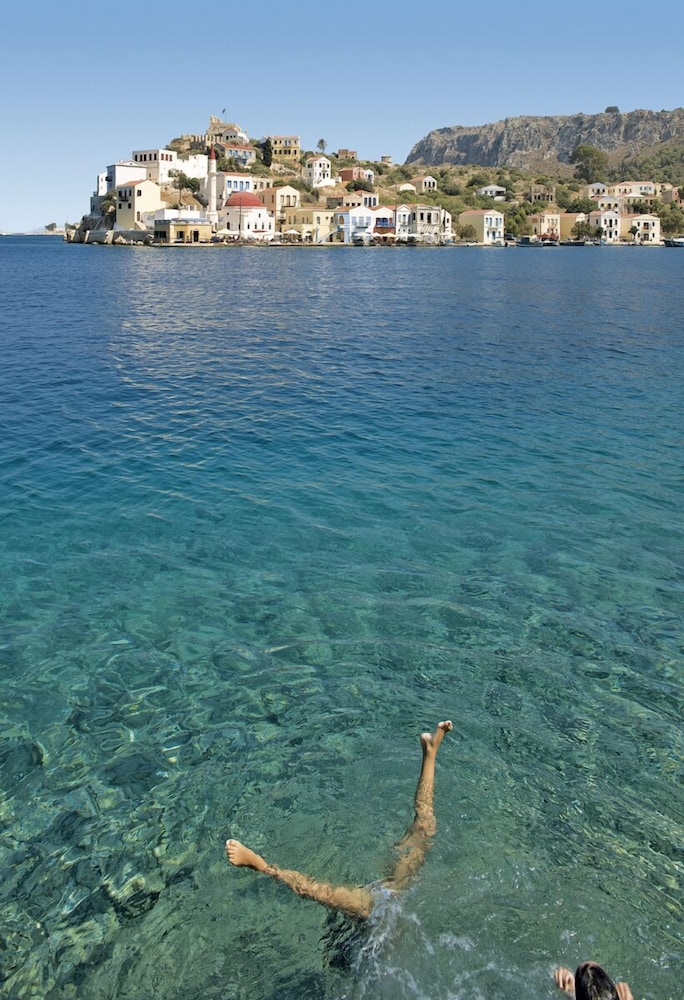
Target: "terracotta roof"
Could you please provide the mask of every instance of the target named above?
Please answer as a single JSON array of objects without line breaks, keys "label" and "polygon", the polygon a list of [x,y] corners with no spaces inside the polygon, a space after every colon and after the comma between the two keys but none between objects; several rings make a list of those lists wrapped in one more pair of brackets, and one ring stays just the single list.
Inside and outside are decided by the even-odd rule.
[{"label": "terracotta roof", "polygon": [[235,142],[229,141],[217,142],[215,145],[225,149],[253,150],[253,146],[241,143]]},{"label": "terracotta roof", "polygon": [[265,207],[264,202],[252,192],[233,192],[225,203],[225,207],[234,206],[243,207],[257,207],[261,208]]}]

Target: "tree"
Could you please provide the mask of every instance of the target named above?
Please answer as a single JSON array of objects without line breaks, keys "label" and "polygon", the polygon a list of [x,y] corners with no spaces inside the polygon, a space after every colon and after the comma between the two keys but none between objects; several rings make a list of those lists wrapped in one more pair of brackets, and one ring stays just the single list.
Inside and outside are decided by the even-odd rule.
[{"label": "tree", "polygon": [[637,199],[632,202],[630,211],[638,215],[649,214],[654,210],[648,201]]},{"label": "tree", "polygon": [[561,210],[568,211],[568,207],[571,202],[571,193],[564,187],[558,187],[556,194],[556,203]]},{"label": "tree", "polygon": [[684,211],[679,205],[673,204],[666,206],[661,206],[658,212],[661,222],[661,229],[664,235],[673,235],[684,232]]},{"label": "tree", "polygon": [[604,179],[607,174],[609,160],[607,153],[587,144],[579,144],[573,151],[570,157],[570,162],[576,166],[574,177],[590,183]]},{"label": "tree", "polygon": [[479,172],[475,172],[469,179],[466,184],[466,188],[478,188],[487,186],[489,179],[485,173]]},{"label": "tree", "polygon": [[179,190],[179,208],[182,208],[182,194],[183,190],[189,190],[192,194],[196,194],[199,190],[200,184],[198,178],[188,177],[183,171],[177,170],[169,170],[169,176],[173,178],[174,186]]},{"label": "tree", "polygon": [[472,242],[477,239],[477,233],[474,226],[471,224],[465,224],[457,227],[456,234],[461,241]]},{"label": "tree", "polygon": [[325,139],[322,138],[317,141],[317,148],[322,155],[327,147],[327,143]]},{"label": "tree", "polygon": [[263,162],[266,167],[270,168],[272,164],[273,156],[272,142],[268,136],[261,145],[261,149]]},{"label": "tree", "polygon": [[107,194],[103,199],[100,206],[103,215],[116,211],[116,192],[114,191]]},{"label": "tree", "polygon": [[565,205],[565,211],[572,213],[583,213],[587,215],[592,211],[596,209],[596,203],[593,199],[587,198],[576,198]]},{"label": "tree", "polygon": [[45,230],[49,232],[53,232],[57,227],[57,225],[54,221],[50,223],[45,225]]},{"label": "tree", "polygon": [[571,230],[573,236],[578,239],[589,237],[591,234],[591,227],[589,221],[577,221]]}]

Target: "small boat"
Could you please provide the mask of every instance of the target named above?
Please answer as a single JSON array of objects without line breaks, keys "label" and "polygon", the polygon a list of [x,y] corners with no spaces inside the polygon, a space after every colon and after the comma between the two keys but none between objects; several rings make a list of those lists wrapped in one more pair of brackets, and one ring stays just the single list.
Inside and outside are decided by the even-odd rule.
[{"label": "small boat", "polygon": [[521,247],[540,247],[544,245],[542,241],[536,236],[521,236],[516,239],[516,246]]},{"label": "small boat", "polygon": [[684,248],[684,236],[678,236],[680,237],[664,238],[664,245],[667,247],[675,247]]},{"label": "small boat", "polygon": [[586,246],[587,241],[583,239],[567,239],[565,240],[561,240],[560,243],[561,246]]}]

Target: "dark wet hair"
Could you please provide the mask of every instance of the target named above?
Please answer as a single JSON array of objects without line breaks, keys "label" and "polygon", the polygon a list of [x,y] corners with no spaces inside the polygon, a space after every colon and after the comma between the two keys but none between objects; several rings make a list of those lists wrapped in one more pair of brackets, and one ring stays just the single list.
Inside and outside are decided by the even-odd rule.
[{"label": "dark wet hair", "polygon": [[577,969],[575,976],[575,1000],[619,1000],[616,986],[610,977],[601,966],[594,962],[584,962]]}]

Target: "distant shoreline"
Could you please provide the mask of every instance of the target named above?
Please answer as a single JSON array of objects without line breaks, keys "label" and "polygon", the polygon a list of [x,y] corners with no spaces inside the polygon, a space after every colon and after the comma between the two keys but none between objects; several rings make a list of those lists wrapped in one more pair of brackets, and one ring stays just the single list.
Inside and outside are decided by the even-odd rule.
[{"label": "distant shoreline", "polygon": [[5,232],[0,232],[0,236],[4,237],[19,236],[32,236],[41,237],[45,236],[49,237],[58,236],[63,238],[65,233],[65,229],[61,228],[53,231],[27,231]]}]

